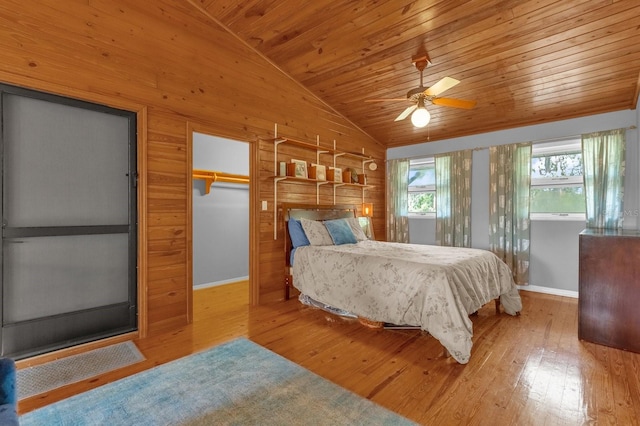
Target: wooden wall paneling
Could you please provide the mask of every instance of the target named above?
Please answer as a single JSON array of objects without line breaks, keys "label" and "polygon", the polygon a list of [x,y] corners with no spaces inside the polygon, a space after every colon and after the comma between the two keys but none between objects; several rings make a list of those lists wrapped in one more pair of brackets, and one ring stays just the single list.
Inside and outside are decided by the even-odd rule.
[{"label": "wooden wall paneling", "polygon": [[[47,79],[59,76],[63,81],[69,79],[68,68],[81,69],[85,72],[74,74],[75,83],[98,89],[102,84],[91,84],[91,79],[121,85],[123,81],[135,82],[135,87],[155,86],[155,70],[145,62],[139,62],[135,67],[124,67],[120,64],[131,61],[132,55],[127,50],[118,48],[114,43],[104,46],[94,42],[92,35],[96,33],[92,28],[96,22],[95,16],[82,22],[77,13],[70,13],[58,4],[49,6],[40,1],[38,7],[30,10],[29,16],[31,24],[21,19],[24,15],[20,13],[21,6],[17,2],[3,1],[2,18],[13,21],[11,25],[1,26],[4,30],[0,38],[2,46],[10,49],[17,44],[24,49],[13,53],[20,58],[19,63],[27,62],[36,74],[45,75]],[[82,5],[76,4],[77,9],[88,11]],[[32,25],[37,25],[37,35]],[[40,43],[40,39],[44,39],[47,43]]]},{"label": "wooden wall paneling", "polygon": [[249,303],[252,307],[261,303],[260,299],[261,276],[260,261],[261,254],[260,247],[260,240],[259,225],[263,219],[262,215],[261,204],[259,196],[261,183],[259,170],[260,166],[260,153],[259,138],[253,138],[250,149],[250,170],[251,180],[249,205],[250,203],[249,233],[250,237],[249,246],[250,253],[249,260],[249,268],[250,272],[249,283]]},{"label": "wooden wall paneling", "polygon": [[[598,16],[594,12],[592,5],[582,5],[575,7],[559,2],[554,2],[553,7],[545,8],[544,13],[539,15],[542,20],[530,21],[530,17],[525,16],[521,17],[522,23],[519,27],[523,37],[516,37],[510,32],[496,31],[495,26],[491,25],[485,28],[482,32],[476,31],[476,37],[473,44],[461,39],[455,43],[467,43],[466,49],[472,53],[476,50],[486,49],[487,36],[497,43],[493,45],[512,46],[512,55],[500,54],[500,58],[507,62],[503,64],[507,66],[519,65],[523,59],[534,60],[539,64],[546,61],[544,58],[546,54],[562,50],[565,56],[570,56],[571,50],[564,52],[564,48],[573,49],[582,42],[600,40],[601,36],[593,34],[594,28],[590,27],[587,36],[581,41],[578,37],[584,36],[584,28],[579,27],[575,30],[571,19],[579,19],[582,23],[586,23],[585,16],[580,13],[588,12],[588,19],[592,20],[603,28],[609,28],[613,22],[606,23],[600,22]],[[524,26],[529,22],[547,29],[549,36],[557,38],[557,43],[547,45],[539,42],[541,49],[534,52],[523,51],[521,46],[527,45],[528,41],[537,42],[540,35],[535,33],[534,28]],[[464,66],[467,70],[478,69],[487,61],[487,57],[476,57],[478,62],[471,65],[460,62],[454,65]],[[535,67],[538,72],[544,72],[545,68]],[[550,19],[558,25],[549,27]],[[518,67],[529,72],[528,67]],[[478,79],[489,77],[477,75]],[[510,27],[514,22],[508,22]],[[501,25],[508,25],[506,21]],[[602,8],[598,13],[604,12]],[[528,45],[526,49],[532,49]]]},{"label": "wooden wall paneling", "polygon": [[147,231],[148,237],[149,239],[159,241],[159,240],[180,241],[184,241],[186,233],[186,227],[183,225],[166,225],[168,226],[157,227],[153,227]]},{"label": "wooden wall paneling", "polygon": [[137,231],[138,229],[137,282],[138,287],[137,292],[138,332],[139,338],[146,338],[148,331],[148,271],[147,267],[148,263],[148,248],[146,243],[148,240],[148,232],[145,219],[148,212],[147,174],[148,162],[147,154],[148,138],[148,112],[146,107],[136,108],[138,110],[137,117],[137,186],[138,190],[137,197]]},{"label": "wooden wall paneling", "polygon": [[147,256],[149,266],[147,311],[150,333],[189,321],[189,299],[187,257],[187,191],[187,158],[186,125],[182,119],[153,111],[149,115],[149,126],[147,150],[147,178],[148,204],[147,227],[148,231]]},{"label": "wooden wall paneling", "polygon": [[106,0],[88,0],[89,4],[93,7],[120,19],[125,18],[134,23],[144,22],[150,18],[156,21],[160,21],[168,28],[179,28],[193,36],[197,36],[210,31],[217,26],[216,22],[209,19],[187,2],[173,2],[172,7],[168,8],[163,4],[159,2],[147,3],[133,3],[124,7],[121,3],[113,2]]},{"label": "wooden wall paneling", "polygon": [[[409,59],[426,48],[432,62],[425,74],[425,85],[429,85],[446,75],[458,78],[464,83],[450,90],[446,96],[479,100],[474,112],[434,107],[430,139],[435,140],[592,114],[635,108],[638,65],[632,57],[638,53],[636,19],[640,14],[640,6],[632,2],[614,2],[603,0],[574,4],[553,0],[510,2],[494,1],[489,8],[484,3],[460,4],[445,2],[362,4],[348,9],[349,13],[334,13],[348,7],[328,0],[321,0],[300,8],[291,0],[282,0],[278,3],[248,2],[237,4],[230,11],[214,2],[207,6],[210,14],[308,88],[387,145],[392,140],[393,146],[425,142],[429,133],[391,121],[403,108],[392,103],[370,105],[364,101],[371,98],[399,97],[418,84],[418,75]],[[429,40],[424,39],[425,31],[429,33]]]},{"label": "wooden wall paneling", "polygon": [[[183,320],[185,313],[185,306],[187,303],[188,291],[184,286],[180,285],[176,286],[178,284],[175,279],[167,279],[162,282],[163,286],[173,286],[165,291],[160,291],[159,283],[154,284],[156,287],[153,292],[149,294],[148,299],[150,304],[155,307],[150,318],[152,323],[169,318],[173,320]],[[157,319],[152,315],[160,315]]]},{"label": "wooden wall paneling", "polygon": [[[280,63],[286,64],[286,68],[298,67],[296,69],[302,68],[302,63],[287,63],[288,59],[292,56],[303,58],[308,67],[316,72],[322,72],[324,63],[331,60],[320,53],[338,55],[340,51],[345,51],[354,58],[359,57],[360,46],[371,46],[371,40],[362,40],[354,36],[354,28],[360,25],[369,25],[373,22],[383,19],[388,19],[390,15],[411,12],[405,8],[410,2],[405,1],[387,2],[362,8],[367,11],[354,22],[351,12],[352,6],[329,1],[317,3],[316,13],[306,19],[300,16],[304,11],[282,15],[282,22],[277,23],[275,28],[281,31],[256,32],[263,28],[271,28],[271,25],[251,25],[251,21],[247,19],[230,25],[236,31],[245,32],[259,40],[263,40],[266,45],[272,47],[274,60]],[[299,42],[293,37],[285,36],[295,31],[300,32],[310,31],[310,36],[319,40],[323,40],[329,31],[329,25],[332,32],[336,32],[344,43],[340,45],[335,38],[333,44],[322,42],[322,52],[318,52],[317,46]]]},{"label": "wooden wall paneling", "polygon": [[[494,22],[495,17],[491,16],[490,18],[466,29],[473,37],[461,36],[456,39],[447,38],[447,44],[454,43],[458,50],[453,50],[449,48],[447,52],[432,51],[432,57],[438,57],[440,61],[446,62],[450,72],[457,75],[462,72],[468,73],[484,69],[480,67],[491,58],[498,57],[502,60],[498,63],[503,67],[503,61],[514,61],[517,66],[523,58],[523,53],[519,46],[527,42],[527,38],[515,37],[512,32],[498,30]],[[567,18],[579,16],[580,10],[575,7],[556,2],[552,2],[556,4],[545,8],[545,16],[539,16],[543,18],[534,22],[542,28],[548,27],[549,35],[563,34],[557,42],[576,44],[576,40],[570,40],[570,37],[566,37],[566,31],[554,31],[553,27],[549,27],[550,20],[566,25],[566,19],[561,19],[562,13],[569,14]],[[484,52],[473,56],[477,59],[472,63],[464,59],[460,52],[464,52],[461,47],[471,51],[478,50]],[[519,27],[531,34],[523,34],[524,37],[541,37],[524,24],[529,20],[532,24],[531,17],[524,17],[522,23]],[[502,46],[498,49],[502,50],[503,43],[511,43],[514,47],[513,56],[509,57],[502,52],[497,52],[496,46]],[[486,57],[487,39],[496,39],[492,49],[496,49],[496,53]],[[507,19],[500,24],[507,27],[517,28],[511,20]],[[545,53],[536,50],[535,54],[526,57],[533,56],[539,62]],[[558,49],[562,47],[555,44],[548,44],[553,49]],[[592,5],[581,6],[591,12]],[[438,31],[440,37],[446,36],[446,32]],[[590,39],[597,40],[601,37],[594,37],[590,35]],[[465,75],[465,83],[469,76]],[[342,78],[349,78],[353,76],[346,76]],[[582,34],[579,30],[576,34]],[[545,42],[544,47],[548,46]]]},{"label": "wooden wall paneling", "polygon": [[[598,45],[599,41],[594,40],[592,54],[598,58],[598,63],[587,62],[580,50],[576,48],[576,54],[564,56],[568,53],[564,50],[552,52],[555,67],[532,73],[533,65],[539,63],[541,58],[536,55],[517,56],[517,61],[512,57],[504,61],[513,61],[513,67],[518,67],[510,75],[508,90],[500,90],[505,86],[501,75],[495,71],[478,74],[473,74],[474,70],[470,69],[463,73],[457,73],[456,77],[464,81],[465,87],[459,86],[455,88],[457,97],[468,98],[473,97],[473,84],[489,82],[493,84],[495,88],[491,95],[491,101],[498,108],[505,107],[515,99],[525,100],[531,98],[531,91],[535,90],[536,95],[548,93],[561,97],[572,94],[563,93],[562,90],[583,87],[586,78],[600,78],[602,82],[607,82],[606,77],[612,74],[611,70],[617,69],[616,66],[630,61],[637,60],[638,55],[631,53],[626,49],[615,50],[608,45]],[[376,111],[380,108],[371,108],[371,104],[361,104],[350,107],[355,112]],[[616,37],[624,39],[637,36],[634,28],[616,34]],[[444,108],[433,108],[432,113],[438,114],[455,115],[456,111]],[[615,74],[617,78],[626,78],[631,71],[626,71],[621,74]],[[541,79],[546,75],[553,76],[558,79]],[[383,92],[378,96],[387,96]],[[507,66],[503,61],[500,66]],[[474,118],[479,111],[474,111]],[[529,68],[522,66],[531,64]],[[531,83],[532,80],[539,83]]]},{"label": "wooden wall paneling", "polygon": [[[359,152],[363,147],[383,165],[385,148],[224,30],[199,17],[183,3],[167,0],[156,1],[149,10],[132,0],[90,0],[83,2],[39,0],[37,5],[8,0],[0,7],[0,81],[139,112],[139,246],[140,284],[139,309],[141,329],[152,333],[186,324],[189,320],[191,287],[189,265],[190,235],[189,193],[192,181],[189,166],[188,123],[199,123],[208,128],[207,133],[238,140],[255,141],[255,171],[252,227],[258,254],[251,268],[256,279],[254,299],[264,303],[282,298],[282,267],[284,260],[282,224],[278,223],[279,240],[273,240],[273,154],[273,145],[260,142],[257,138],[272,137],[275,123],[290,135],[313,142],[318,134],[324,146],[331,146],[334,139],[339,149]],[[280,184],[279,191],[283,201],[315,202],[314,185]],[[315,163],[315,157],[294,149],[285,155]],[[351,203],[359,203],[361,199],[348,192],[340,198]],[[320,188],[323,203],[331,198],[330,188]],[[258,211],[260,200],[268,201],[269,211]],[[180,26],[174,24],[181,19],[191,19]],[[381,205],[382,195],[371,201]]]}]

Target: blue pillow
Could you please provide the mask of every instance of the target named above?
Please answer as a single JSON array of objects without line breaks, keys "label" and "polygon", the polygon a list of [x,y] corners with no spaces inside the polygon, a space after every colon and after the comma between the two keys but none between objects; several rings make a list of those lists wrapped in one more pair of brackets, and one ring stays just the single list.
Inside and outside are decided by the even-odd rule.
[{"label": "blue pillow", "polygon": [[324,224],[332,239],[335,245],[348,244],[354,244],[358,242],[350,226],[346,220],[342,219],[333,220],[325,221]]},{"label": "blue pillow", "polygon": [[303,229],[300,221],[295,219],[288,219],[288,228],[289,236],[291,240],[293,248],[301,246],[306,246],[311,245]]}]

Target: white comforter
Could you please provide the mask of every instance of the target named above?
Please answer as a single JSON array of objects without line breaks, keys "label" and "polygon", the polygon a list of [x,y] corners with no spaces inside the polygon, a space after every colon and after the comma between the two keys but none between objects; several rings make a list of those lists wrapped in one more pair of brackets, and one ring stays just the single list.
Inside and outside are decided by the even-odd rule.
[{"label": "white comforter", "polygon": [[472,324],[469,315],[499,296],[505,312],[514,315],[522,309],[521,300],[510,270],[499,258],[489,251],[474,249],[369,241],[363,241],[358,243],[333,246],[306,246],[297,248],[293,266],[293,285],[303,293],[318,301],[372,320],[397,324],[419,326],[437,339],[459,363],[465,364],[469,361],[473,335]]}]

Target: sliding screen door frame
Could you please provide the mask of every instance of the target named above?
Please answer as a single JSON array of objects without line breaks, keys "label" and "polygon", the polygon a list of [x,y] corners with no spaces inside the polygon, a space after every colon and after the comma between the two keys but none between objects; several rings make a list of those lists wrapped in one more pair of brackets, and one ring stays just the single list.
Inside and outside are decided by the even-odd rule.
[{"label": "sliding screen door frame", "polygon": [[[1,252],[3,268],[0,275],[2,331],[0,338],[2,356],[21,358],[138,330],[139,295],[138,282],[138,174],[137,137],[138,130],[137,113],[88,102],[12,86],[0,84],[0,114],[3,120],[5,116],[4,101],[14,99],[22,99],[26,102],[42,102],[98,114],[96,116],[113,117],[124,125],[126,121],[126,146],[117,149],[126,150],[127,160],[126,170],[127,188],[120,192],[126,191],[126,223],[84,223],[55,226],[46,224],[42,226],[14,226],[6,220],[5,172],[7,168],[5,164],[6,143],[16,143],[5,140],[5,126],[10,126],[14,123],[2,123],[0,141],[3,168],[1,176],[3,231]],[[11,311],[13,306],[5,306],[5,301],[11,303],[11,289],[5,288],[5,251],[8,243],[16,247],[20,243],[52,240],[58,238],[70,247],[77,241],[90,241],[92,235],[97,240],[106,240],[112,253],[128,264],[127,270],[119,272],[121,276],[126,276],[126,292],[115,302],[109,302],[102,306],[93,306],[89,308],[69,309],[56,314],[46,313],[41,317],[20,318],[20,314],[10,312],[6,321],[7,311]],[[102,248],[103,242],[99,242],[87,246]],[[122,242],[114,245],[108,241],[114,238]],[[36,159],[36,168],[39,161],[45,161],[49,159]],[[28,272],[28,264],[21,267]],[[75,182],[80,186],[84,182]],[[13,252],[12,247],[7,253]],[[93,175],[85,178],[92,179]]]}]

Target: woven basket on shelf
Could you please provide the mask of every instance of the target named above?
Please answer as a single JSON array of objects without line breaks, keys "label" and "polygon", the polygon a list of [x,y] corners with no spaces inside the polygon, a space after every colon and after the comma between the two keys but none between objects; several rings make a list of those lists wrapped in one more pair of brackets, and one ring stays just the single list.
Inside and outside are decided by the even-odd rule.
[{"label": "woven basket on shelf", "polygon": [[359,322],[363,325],[370,328],[383,328],[384,326],[384,322],[376,321],[371,320],[363,317],[358,317]]}]

